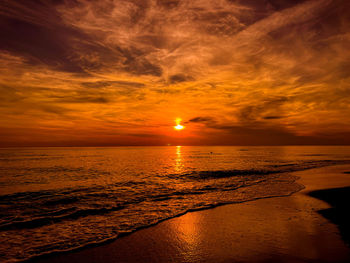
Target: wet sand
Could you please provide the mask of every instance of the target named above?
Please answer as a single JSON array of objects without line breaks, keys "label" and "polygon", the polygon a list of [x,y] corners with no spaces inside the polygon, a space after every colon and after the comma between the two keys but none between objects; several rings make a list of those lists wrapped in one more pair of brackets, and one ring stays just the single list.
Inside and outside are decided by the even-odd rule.
[{"label": "wet sand", "polygon": [[297,182],[304,185],[306,189],[287,197],[279,197],[263,199],[244,203],[220,206],[212,209],[188,213],[182,216],[167,220],[151,227],[146,228],[107,244],[78,251],[48,256],[35,260],[35,262],[146,262],[350,262],[350,249],[343,240],[348,240],[348,229],[345,211],[350,189],[350,173],[350,165],[321,168],[293,173],[301,178]]}]

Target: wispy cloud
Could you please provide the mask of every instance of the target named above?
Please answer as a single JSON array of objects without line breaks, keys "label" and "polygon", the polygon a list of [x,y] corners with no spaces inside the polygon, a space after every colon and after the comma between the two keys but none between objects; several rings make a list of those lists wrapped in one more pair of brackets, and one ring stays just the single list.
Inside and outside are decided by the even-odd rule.
[{"label": "wispy cloud", "polygon": [[[233,144],[240,141],[256,144],[271,144],[274,137],[281,143],[350,143],[344,134],[350,133],[350,99],[348,95],[350,90],[350,4],[344,0],[296,1],[254,0],[250,1],[228,0],[210,1],[171,0],[55,1],[15,1],[5,0],[0,2],[0,128],[12,132],[1,135],[0,144],[8,145],[22,140],[29,143],[32,136],[38,144],[42,137],[48,145],[52,134],[60,134],[60,142],[77,141],[84,127],[85,136],[80,136],[79,144],[93,140],[112,144],[125,143],[126,139],[132,144],[165,144],[173,140],[190,144],[206,143]],[[172,131],[173,122],[179,116],[187,126],[182,137]],[[22,126],[26,131],[18,131]]]}]

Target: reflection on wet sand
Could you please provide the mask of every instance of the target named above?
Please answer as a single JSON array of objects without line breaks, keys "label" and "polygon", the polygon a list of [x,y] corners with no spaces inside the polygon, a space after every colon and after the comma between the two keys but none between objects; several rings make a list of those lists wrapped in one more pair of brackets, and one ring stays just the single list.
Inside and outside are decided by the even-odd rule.
[{"label": "reflection on wet sand", "polygon": [[326,205],[321,202],[302,194],[294,196],[260,200],[236,205],[224,206],[209,210],[187,214],[164,223],[170,230],[167,241],[175,246],[182,257],[183,262],[197,262],[205,257],[210,263],[218,259],[233,260],[240,262],[262,262],[266,261],[289,262],[295,260],[299,262],[316,260],[321,258],[326,262],[347,262],[349,250],[340,239],[335,226],[328,224],[327,220],[318,215],[314,212],[315,206],[321,208]]},{"label": "reflection on wet sand", "polygon": [[169,224],[170,230],[173,234],[173,236],[177,243],[177,247],[180,249],[179,253],[183,258],[185,262],[193,262],[196,258],[197,252],[202,250],[202,242],[205,237],[203,239],[202,235],[206,235],[201,228],[200,215],[197,213],[190,213],[185,217],[181,218],[181,220],[173,222]]}]

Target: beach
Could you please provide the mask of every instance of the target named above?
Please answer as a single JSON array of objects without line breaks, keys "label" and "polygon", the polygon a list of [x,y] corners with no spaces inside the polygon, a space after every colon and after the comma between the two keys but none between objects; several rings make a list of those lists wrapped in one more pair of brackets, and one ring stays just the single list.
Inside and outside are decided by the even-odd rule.
[{"label": "beach", "polygon": [[[300,178],[297,182],[306,187],[301,191],[286,197],[275,197],[246,202],[220,206],[212,209],[192,212],[161,222],[157,225],[145,228],[103,245],[82,249],[77,251],[46,256],[33,260],[33,262],[181,262],[350,262],[350,250],[344,241],[346,233],[344,226],[340,228],[330,220],[325,217],[323,211],[333,214],[332,209],[341,203],[334,193],[341,191],[343,196],[349,193],[347,186],[350,186],[350,165],[339,165],[296,172],[292,173]],[[317,198],[311,196],[316,194]]]}]

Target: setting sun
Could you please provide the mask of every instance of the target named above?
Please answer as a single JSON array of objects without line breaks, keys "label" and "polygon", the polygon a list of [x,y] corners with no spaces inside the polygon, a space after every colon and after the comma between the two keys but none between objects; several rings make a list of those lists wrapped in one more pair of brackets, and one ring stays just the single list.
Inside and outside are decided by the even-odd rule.
[{"label": "setting sun", "polygon": [[182,119],[178,118],[174,121],[176,122],[176,126],[174,126],[174,129],[177,130],[181,130],[185,128],[184,126],[180,124],[180,123]]},{"label": "setting sun", "polygon": [[183,126],[179,124],[173,127],[175,128],[173,129],[180,130],[184,129],[184,126]]}]

